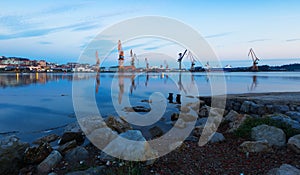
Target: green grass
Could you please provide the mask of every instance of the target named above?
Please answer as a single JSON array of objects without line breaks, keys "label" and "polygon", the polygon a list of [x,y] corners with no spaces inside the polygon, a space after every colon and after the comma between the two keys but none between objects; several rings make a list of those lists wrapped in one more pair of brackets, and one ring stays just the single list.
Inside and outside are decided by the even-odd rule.
[{"label": "green grass", "polygon": [[271,119],[270,117],[267,117],[263,118],[247,118],[244,122],[234,133],[236,136],[248,139],[252,138],[251,137],[251,129],[254,127],[265,124],[267,125],[276,127],[282,129],[285,133],[287,137],[287,139],[295,135],[300,134],[300,130],[297,130],[293,128],[289,125],[285,123]]}]

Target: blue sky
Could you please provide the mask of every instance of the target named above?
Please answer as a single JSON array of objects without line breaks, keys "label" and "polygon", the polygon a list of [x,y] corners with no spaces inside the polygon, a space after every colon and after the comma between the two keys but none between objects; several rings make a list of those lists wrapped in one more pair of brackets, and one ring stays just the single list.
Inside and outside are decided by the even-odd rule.
[{"label": "blue sky", "polygon": [[[214,50],[217,56],[222,60],[248,60],[247,54],[250,48],[253,48],[259,57],[263,59],[283,59],[296,58],[300,59],[300,13],[299,9],[300,5],[300,1],[296,0],[267,0],[261,1],[257,0],[245,1],[230,0],[226,1],[220,0],[185,1],[179,0],[149,1],[143,0],[137,1],[133,0],[121,1],[99,1],[93,0],[81,1],[77,0],[71,1],[13,1],[0,1],[0,55],[26,57],[34,59],[44,59],[55,62],[64,63],[77,60],[85,47],[97,34],[106,28],[116,23],[130,18],[149,15],[169,17],[180,21],[188,25],[196,30],[204,37]],[[170,45],[164,41],[160,42],[150,42],[144,43],[140,39],[139,42],[128,43],[127,48],[125,43],[123,44],[125,49],[133,48],[139,52],[145,52],[152,50],[165,48],[164,52],[172,57],[176,57],[181,50],[168,50],[166,46]]]}]

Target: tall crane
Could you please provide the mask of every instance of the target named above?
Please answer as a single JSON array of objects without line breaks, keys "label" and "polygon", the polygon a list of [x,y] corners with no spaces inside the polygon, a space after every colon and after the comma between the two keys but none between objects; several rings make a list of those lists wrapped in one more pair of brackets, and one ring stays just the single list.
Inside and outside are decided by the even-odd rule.
[{"label": "tall crane", "polygon": [[130,51],[131,62],[131,66],[134,67],[135,63],[135,60],[134,55],[132,49]]},{"label": "tall crane", "polygon": [[179,66],[179,70],[181,70],[181,64],[182,60],[185,55],[187,51],[187,48],[182,55],[182,53],[179,53],[179,59],[178,57]]},{"label": "tall crane", "polygon": [[149,67],[148,59],[146,57],[145,59],[146,67],[146,71],[148,71]]},{"label": "tall crane", "polygon": [[164,60],[165,69],[168,69],[169,67],[169,66],[167,62],[167,60]]},{"label": "tall crane", "polygon": [[119,39],[118,43],[118,47],[119,57],[118,59],[119,63],[119,71],[124,69],[124,51],[123,51],[121,42]]},{"label": "tall crane", "polygon": [[195,66],[194,68],[196,60],[193,54],[189,51],[187,57],[190,59],[191,63],[190,71],[194,71],[195,70]]},{"label": "tall crane", "polygon": [[252,68],[252,71],[258,71],[258,66],[257,66],[259,59],[256,55],[252,48],[251,48],[248,54],[248,57],[251,55],[253,63],[251,70]]}]

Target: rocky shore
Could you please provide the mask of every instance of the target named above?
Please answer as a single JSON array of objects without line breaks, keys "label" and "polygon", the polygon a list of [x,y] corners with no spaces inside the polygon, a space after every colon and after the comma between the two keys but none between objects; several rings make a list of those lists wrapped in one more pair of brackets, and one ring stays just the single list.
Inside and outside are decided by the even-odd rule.
[{"label": "rocky shore", "polygon": [[[53,175],[58,174],[78,175],[89,174],[154,174],[158,175],[169,174],[289,174],[300,174],[300,93],[264,93],[260,94],[250,94],[228,95],[226,101],[225,110],[211,107],[211,97],[193,97],[199,101],[179,108],[184,115],[173,113],[167,121],[173,126],[180,129],[185,128],[189,122],[196,122],[195,126],[189,137],[177,148],[168,154],[154,160],[142,161],[128,161],[122,160],[123,153],[127,151],[135,152],[134,157],[139,160],[144,160],[157,154],[146,141],[141,132],[132,128],[123,118],[109,117],[102,121],[97,116],[90,116],[80,119],[81,128],[77,122],[65,127],[64,132],[60,135],[51,134],[37,139],[32,143],[24,143],[15,136],[11,135],[0,139],[0,174],[49,174]],[[198,142],[210,114],[223,118],[216,133],[210,136],[209,142],[203,146],[199,146]],[[145,141],[142,145],[130,146],[126,145],[112,146],[116,139],[116,135],[132,140]],[[91,140],[104,147],[105,151],[113,152],[121,156],[118,159],[107,155],[88,141]],[[149,130],[153,138],[158,138],[164,134],[162,129],[157,126]],[[129,112],[143,111],[143,107],[139,106],[139,108],[125,109]],[[197,117],[186,114],[196,109]],[[168,145],[168,149],[172,149],[178,145]],[[214,99],[223,98],[221,95]],[[146,108],[144,112],[150,112]],[[107,125],[110,129],[103,127]]]}]

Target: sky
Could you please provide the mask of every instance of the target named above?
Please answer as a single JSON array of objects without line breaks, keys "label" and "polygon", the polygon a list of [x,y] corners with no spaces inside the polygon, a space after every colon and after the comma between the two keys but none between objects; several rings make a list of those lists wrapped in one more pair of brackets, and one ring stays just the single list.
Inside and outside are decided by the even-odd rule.
[{"label": "sky", "polygon": [[[247,0],[243,1],[231,0],[205,0],[193,1],[171,0],[156,0],[148,1],[144,0],[108,1],[89,0],[85,1],[76,0],[70,1],[61,1],[57,0],[49,1],[23,1],[13,0],[0,2],[0,55],[22,57],[39,60],[44,59],[50,62],[63,63],[78,61],[81,55],[92,40],[102,31],[111,26],[128,19],[144,16],[159,16],[171,18],[187,25],[197,31],[207,42],[221,61],[242,61],[249,60],[248,55],[249,49],[253,48],[258,57],[262,60],[275,60],[284,62],[285,59],[291,59],[300,60],[300,10],[300,0]],[[177,58],[178,53],[183,51],[183,47],[166,40],[154,38],[132,40],[122,45],[127,57],[129,53],[129,49],[133,49],[137,55],[143,55],[150,51],[165,54],[172,58]],[[117,52],[112,52],[111,57],[117,57]],[[163,64],[163,60],[159,62],[151,64]]]}]

